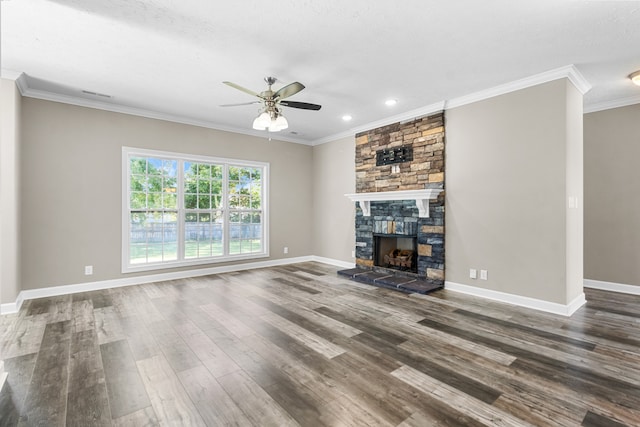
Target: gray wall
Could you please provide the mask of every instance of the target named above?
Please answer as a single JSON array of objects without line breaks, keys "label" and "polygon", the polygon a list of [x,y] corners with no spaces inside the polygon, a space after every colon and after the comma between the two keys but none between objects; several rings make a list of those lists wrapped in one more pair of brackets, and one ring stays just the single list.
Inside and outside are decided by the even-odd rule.
[{"label": "gray wall", "polygon": [[22,100],[14,80],[0,79],[0,303],[11,303],[15,302],[20,290],[19,252],[20,242],[18,231],[20,224],[19,199],[19,192],[20,182],[18,178],[20,166],[19,161],[21,110]]},{"label": "gray wall", "polygon": [[[270,162],[270,259],[311,255],[312,179],[312,147],[191,126],[28,98],[23,98],[21,181],[22,229],[22,290],[135,276],[121,273],[121,146]],[[84,265],[94,265],[94,276],[84,276]],[[289,254],[283,255],[283,246],[289,247]],[[147,271],[136,275],[154,274]],[[166,269],[157,272],[174,271]]]},{"label": "gray wall", "polygon": [[[567,231],[569,226],[575,232],[577,228],[575,217],[582,215],[579,208],[567,216],[566,196],[575,194],[581,201],[581,187],[576,183],[580,178],[580,148],[575,146],[580,130],[575,128],[581,120],[574,115],[581,115],[581,100],[567,80],[563,79],[448,110],[446,116],[446,281],[563,304],[567,304],[582,292],[581,277],[576,283],[576,257],[582,254],[581,240]],[[469,279],[469,268],[488,269],[488,280]],[[568,244],[566,239],[570,234],[575,241]],[[570,180],[566,174],[575,174]]]},{"label": "gray wall", "polygon": [[313,147],[313,251],[314,255],[330,258],[352,263],[356,261],[351,253],[355,248],[355,203],[351,202],[344,194],[355,193],[355,137],[348,137]]},{"label": "gray wall", "polygon": [[584,117],[585,173],[585,278],[594,280],[640,286],[640,196],[640,162],[640,104],[587,114]]}]

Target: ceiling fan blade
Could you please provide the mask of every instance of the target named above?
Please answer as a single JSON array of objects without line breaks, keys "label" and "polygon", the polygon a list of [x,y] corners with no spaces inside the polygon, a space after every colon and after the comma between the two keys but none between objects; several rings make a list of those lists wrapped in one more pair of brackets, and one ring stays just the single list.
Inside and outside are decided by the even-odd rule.
[{"label": "ceiling fan blade", "polygon": [[305,86],[298,82],[294,82],[279,89],[274,95],[274,99],[284,99],[293,95],[299,92],[305,88]]},{"label": "ceiling fan blade", "polygon": [[238,90],[242,91],[253,96],[259,97],[261,96],[257,93],[251,90],[238,85],[232,82],[227,81],[223,81],[223,83]]},{"label": "ceiling fan blade", "polygon": [[221,107],[231,107],[240,106],[258,104],[262,102],[260,101],[254,101],[252,102],[241,103],[231,104],[225,104],[219,106]]},{"label": "ceiling fan blade", "polygon": [[312,110],[316,111],[321,109],[321,105],[309,103],[292,101],[280,101],[280,105],[292,108],[304,109],[308,110]]}]

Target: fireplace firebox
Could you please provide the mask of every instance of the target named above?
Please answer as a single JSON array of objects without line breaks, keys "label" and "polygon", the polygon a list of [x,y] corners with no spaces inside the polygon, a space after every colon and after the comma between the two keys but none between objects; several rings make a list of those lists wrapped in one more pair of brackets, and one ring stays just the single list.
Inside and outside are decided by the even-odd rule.
[{"label": "fireplace firebox", "polygon": [[374,265],[380,267],[413,273],[417,273],[417,245],[415,236],[400,236],[394,235],[374,234]]}]

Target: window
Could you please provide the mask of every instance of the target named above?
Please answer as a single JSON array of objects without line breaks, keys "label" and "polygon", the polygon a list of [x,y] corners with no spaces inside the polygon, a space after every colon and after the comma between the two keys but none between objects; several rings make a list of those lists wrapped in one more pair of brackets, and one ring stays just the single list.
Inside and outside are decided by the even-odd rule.
[{"label": "window", "polygon": [[268,186],[268,164],[236,160],[205,157],[130,148],[123,148],[123,207],[123,271],[127,272],[268,256],[266,193]]}]

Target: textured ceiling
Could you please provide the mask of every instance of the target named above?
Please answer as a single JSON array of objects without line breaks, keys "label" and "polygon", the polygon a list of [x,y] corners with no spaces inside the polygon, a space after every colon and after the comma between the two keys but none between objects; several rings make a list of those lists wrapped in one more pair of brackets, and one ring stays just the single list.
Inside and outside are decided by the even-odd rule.
[{"label": "textured ceiling", "polygon": [[[264,135],[251,130],[251,122],[258,112],[257,105],[223,108],[219,104],[251,102],[251,96],[222,84],[225,79],[259,92],[265,89],[264,76],[276,76],[282,84],[299,81],[307,87],[290,100],[322,104],[321,111],[284,109],[291,127],[273,137],[307,143],[322,141],[388,118],[572,64],[593,87],[584,97],[586,111],[640,102],[640,87],[633,86],[627,76],[640,68],[640,1],[521,0],[453,1],[404,0],[400,2],[317,0],[230,1],[180,0],[2,0],[2,69],[26,73],[28,86],[36,94],[53,94],[108,103],[120,108],[153,112],[220,129]],[[399,100],[393,108],[383,104],[388,97]],[[85,94],[82,90],[113,96],[109,98]],[[350,123],[340,119],[345,113],[354,117]]]}]

